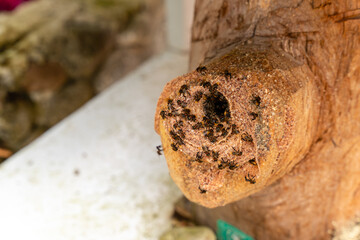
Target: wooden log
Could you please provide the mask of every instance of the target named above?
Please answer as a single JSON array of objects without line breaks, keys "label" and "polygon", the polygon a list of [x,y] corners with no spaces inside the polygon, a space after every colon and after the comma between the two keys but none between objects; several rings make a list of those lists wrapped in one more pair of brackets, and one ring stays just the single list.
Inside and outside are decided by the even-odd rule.
[{"label": "wooden log", "polygon": [[[261,179],[262,171],[251,190],[238,186],[243,179],[233,178],[234,184],[227,178],[210,178],[214,185],[226,185],[222,188],[210,189],[202,195],[192,182],[201,183],[197,174],[205,171],[201,169],[191,174],[187,173],[195,170],[185,170],[184,162],[188,159],[186,144],[173,153],[168,147],[176,140],[170,134],[169,125],[165,120],[157,121],[156,126],[161,136],[171,175],[189,199],[211,207],[233,201],[238,197],[246,197],[227,206],[210,209],[194,204],[190,208],[198,222],[214,227],[217,219],[222,219],[240,228],[257,239],[330,239],[339,231],[346,222],[356,218],[360,211],[360,145],[359,141],[360,123],[360,40],[359,25],[360,14],[358,1],[287,1],[273,0],[269,1],[221,0],[209,5],[207,1],[196,1],[190,67],[194,69],[200,65],[213,64],[215,59],[223,55],[224,49],[232,46],[252,52],[253,46],[260,46],[279,53],[282,51],[291,56],[284,62],[297,62],[301,68],[301,83],[295,92],[300,95],[297,102],[287,105],[294,111],[293,133],[284,133],[289,141],[287,149],[280,153],[279,159],[284,159],[271,168],[269,163],[275,160],[270,158],[259,162],[260,169],[264,169],[264,179]],[[158,104],[158,114],[165,108],[164,101],[170,97],[174,98],[182,83],[200,77],[194,72],[175,80],[166,86]],[[279,148],[276,139],[282,134],[275,134],[281,128],[267,119],[266,123],[272,130],[271,141]],[[271,147],[266,155],[278,154],[276,147]],[[271,96],[275,99],[287,94],[282,91]],[[211,85],[219,78],[219,74],[212,74]],[[297,75],[284,79],[290,83],[294,83]],[[264,84],[258,86],[261,92],[269,88]],[[313,114],[307,117],[303,106]],[[277,106],[266,102],[265,108]],[[271,78],[265,78],[262,83],[271,82]],[[274,169],[273,175],[265,172],[269,169]],[[256,75],[257,68],[249,69]],[[304,132],[309,133],[309,137],[304,139]],[[225,67],[230,67],[231,63],[227,62]],[[226,82],[223,77],[220,86]],[[236,75],[240,74],[242,70],[237,70]],[[207,163],[209,170],[213,165]],[[254,79],[250,78],[250,82],[255,83]],[[280,112],[274,114],[281,116]],[[289,151],[294,153],[286,155]]]},{"label": "wooden log", "polygon": [[262,42],[262,45],[237,46],[228,53],[200,67],[196,71],[173,80],[165,88],[159,101],[156,116],[156,127],[162,138],[164,152],[169,165],[170,173],[177,184],[188,198],[207,207],[221,206],[249,195],[272,183],[287,172],[304,157],[313,141],[317,126],[313,121],[319,117],[318,93],[315,87],[312,74],[304,65],[296,62],[282,51]]}]

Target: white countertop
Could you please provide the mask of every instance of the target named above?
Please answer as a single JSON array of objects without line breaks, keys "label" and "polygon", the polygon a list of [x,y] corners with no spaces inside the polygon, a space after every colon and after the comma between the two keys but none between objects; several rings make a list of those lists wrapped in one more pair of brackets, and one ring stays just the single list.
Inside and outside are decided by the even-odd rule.
[{"label": "white countertop", "polygon": [[13,156],[0,166],[0,239],[15,240],[94,239],[108,240],[157,239],[169,226],[174,202],[182,195],[170,178],[164,157],[157,155],[155,146],[160,145],[160,138],[153,130],[156,102],[166,82],[187,71],[188,54],[169,52],[169,51],[150,60],[134,72],[115,84],[47,132],[27,147]]}]

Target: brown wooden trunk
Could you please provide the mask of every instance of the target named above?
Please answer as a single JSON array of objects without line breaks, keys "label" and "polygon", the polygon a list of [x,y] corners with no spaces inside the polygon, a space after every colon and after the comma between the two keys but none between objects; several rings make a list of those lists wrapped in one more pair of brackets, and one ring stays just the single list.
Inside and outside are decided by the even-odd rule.
[{"label": "brown wooden trunk", "polygon": [[236,226],[257,239],[330,239],[345,222],[355,218],[360,212],[360,5],[360,1],[352,0],[224,0],[212,1],[198,0],[195,7],[195,16],[193,25],[190,67],[193,69],[222,54],[220,50],[233,44],[240,45],[270,43],[282,49],[311,70],[313,82],[318,90],[319,115],[310,124],[317,125],[315,136],[304,158],[284,176],[265,188],[245,198],[225,206],[212,209],[193,204],[191,210],[197,220],[201,223],[214,227],[217,219],[222,219]]}]

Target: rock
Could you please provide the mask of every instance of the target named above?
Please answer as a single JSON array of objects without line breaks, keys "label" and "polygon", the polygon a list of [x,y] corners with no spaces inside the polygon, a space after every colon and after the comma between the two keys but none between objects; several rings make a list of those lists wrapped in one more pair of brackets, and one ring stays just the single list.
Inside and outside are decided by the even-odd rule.
[{"label": "rock", "polygon": [[23,140],[31,131],[33,119],[33,115],[32,108],[31,104],[26,99],[22,99],[22,96],[14,95],[16,96],[7,96],[7,98],[12,98],[12,100],[4,103],[3,107],[0,111],[0,138],[1,142],[4,142],[6,146],[12,149],[17,149],[17,147]]},{"label": "rock", "polygon": [[0,86],[3,92],[4,91],[9,90],[13,90],[13,82],[14,84],[13,76],[9,68],[1,67],[0,65]]},{"label": "rock", "polygon": [[138,13],[130,23],[126,31],[122,32],[116,36],[116,48],[107,60],[96,78],[94,82],[95,91],[100,92],[133,70],[152,55],[156,54],[163,50],[166,46],[165,42],[164,23],[164,16],[163,1],[159,0],[146,0],[141,12]]},{"label": "rock", "polygon": [[39,126],[48,127],[52,126],[61,120],[81,106],[89,100],[93,95],[93,91],[91,86],[88,82],[80,81],[74,81],[67,84],[58,92],[54,94],[48,91],[36,92],[31,93],[31,98],[35,103],[36,112],[36,116],[35,123]]},{"label": "rock", "polygon": [[160,240],[216,240],[216,236],[212,230],[206,227],[180,227],[178,228],[174,228],[163,234],[160,238]]},{"label": "rock", "polygon": [[[127,28],[131,19],[138,13],[145,0],[124,1],[108,0],[104,1],[94,0],[66,0],[62,1],[38,0],[22,5],[15,11],[6,14],[0,13],[0,147],[8,147],[15,151],[46,129],[56,123],[82,105],[93,96],[93,85],[95,76],[115,46],[116,36]],[[11,96],[22,96],[15,99],[7,97]]]},{"label": "rock", "polygon": [[52,92],[59,90],[63,86],[67,79],[67,75],[63,68],[59,64],[55,63],[46,63],[44,64],[31,66],[30,68],[24,76],[22,81],[22,85],[28,93],[49,91]]},{"label": "rock", "polygon": [[8,71],[0,70],[0,83],[4,86],[13,91],[18,89],[23,76],[33,64],[40,64],[47,60],[61,64],[67,74],[74,78],[83,78],[87,79],[91,77],[99,67],[110,52],[115,43],[115,35],[122,29],[124,29],[129,19],[138,11],[141,1],[111,1],[111,6],[102,4],[95,0],[85,1],[78,0],[74,1],[65,0],[60,2],[55,2],[47,0],[38,0],[22,6],[12,14],[8,14],[0,19],[0,47],[2,50],[0,53],[0,67]]}]

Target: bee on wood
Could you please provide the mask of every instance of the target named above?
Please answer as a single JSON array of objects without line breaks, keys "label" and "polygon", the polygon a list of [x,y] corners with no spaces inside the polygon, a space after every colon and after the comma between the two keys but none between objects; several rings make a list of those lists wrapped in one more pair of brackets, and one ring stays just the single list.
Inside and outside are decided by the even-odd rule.
[{"label": "bee on wood", "polygon": [[216,142],[216,136],[215,138],[213,129],[208,129],[210,130],[206,130],[204,133],[204,136],[209,139],[210,142]]},{"label": "bee on wood", "polygon": [[186,92],[188,92],[189,86],[185,84],[181,86],[179,92],[180,95],[185,95]]},{"label": "bee on wood", "polygon": [[213,151],[212,152],[212,156],[215,162],[216,161],[217,161],[219,156],[219,152]]},{"label": "bee on wood", "polygon": [[228,123],[231,116],[229,111],[225,110],[224,114],[222,116],[221,114],[220,120],[221,122],[225,122]]},{"label": "bee on wood", "polygon": [[209,148],[206,146],[202,146],[203,151],[205,154],[205,155],[209,157],[211,153],[210,152]]},{"label": "bee on wood", "polygon": [[203,153],[201,152],[197,152],[195,160],[196,161],[200,163],[204,161],[202,161],[203,155]]},{"label": "bee on wood", "polygon": [[224,73],[225,78],[227,79],[231,79],[231,73],[227,70],[225,70]]},{"label": "bee on wood", "polygon": [[190,114],[191,113],[190,109],[184,108],[182,111],[182,113],[186,116]]},{"label": "bee on wood", "polygon": [[205,194],[207,191],[203,189],[199,186],[199,189],[201,194]]},{"label": "bee on wood", "polygon": [[223,128],[222,131],[222,132],[221,136],[224,137],[228,134],[228,133],[227,129]]},{"label": "bee on wood", "polygon": [[184,139],[185,138],[185,134],[183,130],[181,129],[179,129],[178,132],[179,136]]},{"label": "bee on wood", "polygon": [[203,92],[199,91],[198,91],[197,92],[196,91],[194,95],[194,99],[196,102],[200,101],[203,95]]},{"label": "bee on wood", "polygon": [[250,182],[250,184],[255,184],[256,182],[254,178],[255,177],[250,177],[249,174],[246,176],[245,177],[245,181]]},{"label": "bee on wood", "polygon": [[184,145],[185,144],[182,138],[179,137],[177,141],[178,144],[180,145]]},{"label": "bee on wood", "polygon": [[203,121],[205,127],[209,128],[213,128],[215,124],[216,124],[220,121],[215,117],[210,115],[208,116],[204,116],[202,120],[202,123]]},{"label": "bee on wood", "polygon": [[213,125],[211,121],[208,117],[204,116],[202,120],[202,122],[203,122],[205,127],[212,127]]},{"label": "bee on wood", "polygon": [[226,122],[227,120],[225,116],[226,115],[220,115],[219,119],[221,123],[222,122]]},{"label": "bee on wood", "polygon": [[232,116],[231,115],[229,111],[225,111],[225,114],[224,114],[226,118],[225,122],[226,121],[227,123],[228,119]]},{"label": "bee on wood", "polygon": [[226,168],[226,163],[220,162],[222,163],[218,164],[218,169],[221,170]]},{"label": "bee on wood", "polygon": [[204,66],[198,66],[196,69],[197,72],[199,73],[203,73],[207,71],[207,68]]},{"label": "bee on wood", "polygon": [[217,140],[218,139],[214,136],[213,136],[209,138],[209,140],[211,143],[215,143]]},{"label": "bee on wood", "polygon": [[193,127],[191,128],[195,130],[200,129],[204,127],[202,123],[200,122],[196,123],[196,124],[192,126]]},{"label": "bee on wood", "polygon": [[236,125],[234,124],[233,123],[231,127],[232,129],[232,134],[236,134],[240,133],[239,130],[238,130]]},{"label": "bee on wood", "polygon": [[262,99],[258,96],[254,96],[251,101],[254,105],[259,106],[260,106],[261,100]]},{"label": "bee on wood", "polygon": [[170,135],[173,139],[174,140],[180,145],[184,145],[183,139],[177,134],[172,130],[170,131]]},{"label": "bee on wood", "polygon": [[234,170],[238,168],[239,167],[238,164],[233,161],[230,161],[229,164],[229,168],[230,170]]},{"label": "bee on wood", "polygon": [[201,86],[205,88],[210,88],[211,87],[211,83],[207,81],[203,81],[200,83],[200,87]]},{"label": "bee on wood", "polygon": [[187,120],[190,121],[195,122],[196,120],[196,116],[192,114],[187,116]]},{"label": "bee on wood", "polygon": [[234,151],[233,150],[232,155],[237,156],[241,156],[242,154],[242,152],[238,150],[237,150],[233,147],[232,147]]},{"label": "bee on wood", "polygon": [[219,123],[219,118],[215,117],[212,117],[211,120],[212,127],[213,126],[218,123]]},{"label": "bee on wood", "polygon": [[160,115],[162,118],[163,119],[167,118],[166,117],[166,112],[165,111],[161,111],[160,114]]},{"label": "bee on wood", "polygon": [[253,112],[249,113],[249,114],[251,118],[251,120],[255,120],[258,116],[258,114]]},{"label": "bee on wood", "polygon": [[171,111],[175,111],[174,105],[173,104],[173,100],[172,99],[168,99],[168,109]]},{"label": "bee on wood", "polygon": [[255,158],[253,158],[249,160],[249,163],[256,166],[257,164]]},{"label": "bee on wood", "polygon": [[209,87],[210,93],[211,91],[214,95],[216,92],[218,87],[218,83],[216,83],[212,85]]},{"label": "bee on wood", "polygon": [[170,136],[175,140],[177,140],[179,136],[172,130],[170,132]]},{"label": "bee on wood", "polygon": [[241,137],[242,140],[248,142],[253,142],[253,138],[246,132],[242,134]]},{"label": "bee on wood", "polygon": [[181,107],[184,108],[188,105],[187,104],[185,101],[177,100],[177,104]]},{"label": "bee on wood", "polygon": [[177,151],[178,149],[177,145],[173,143],[172,142],[171,147],[173,151]]},{"label": "bee on wood", "polygon": [[222,169],[226,168],[226,167],[228,164],[228,162],[223,158],[222,157],[220,162],[219,160],[218,169],[222,170]]},{"label": "bee on wood", "polygon": [[213,129],[209,129],[207,130],[206,130],[203,132],[205,137],[210,137],[208,136],[213,135],[214,132]]},{"label": "bee on wood", "polygon": [[223,124],[219,124],[217,125],[216,126],[215,131],[218,132],[220,132],[223,128]]},{"label": "bee on wood", "polygon": [[173,128],[176,129],[183,126],[183,121],[181,120],[177,122],[173,125]]},{"label": "bee on wood", "polygon": [[190,109],[186,108],[185,107],[182,111],[184,114],[189,115],[191,113]]},{"label": "bee on wood", "polygon": [[163,149],[161,145],[158,145],[157,147],[156,145],[157,153],[159,156],[162,155]]}]

